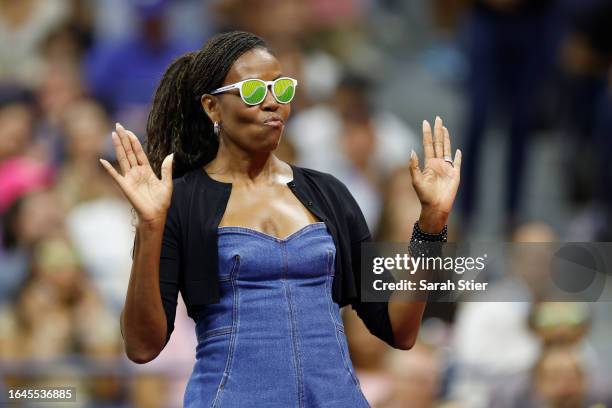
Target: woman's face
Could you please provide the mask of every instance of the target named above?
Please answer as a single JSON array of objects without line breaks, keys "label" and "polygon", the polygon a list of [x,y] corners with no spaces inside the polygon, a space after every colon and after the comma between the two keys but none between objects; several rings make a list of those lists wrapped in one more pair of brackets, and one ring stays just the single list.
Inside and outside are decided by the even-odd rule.
[{"label": "woman's face", "polygon": [[[279,145],[291,108],[289,104],[278,103],[269,88],[266,97],[261,104],[251,106],[243,103],[238,88],[215,96],[206,95],[202,99],[202,104],[212,121],[216,121],[220,124],[222,143],[233,144],[245,151],[252,152],[271,152]],[[256,78],[268,81],[284,76],[278,60],[264,48],[255,48],[245,53],[235,61],[221,86],[229,85],[250,78]],[[272,119],[277,120],[268,123]]]}]

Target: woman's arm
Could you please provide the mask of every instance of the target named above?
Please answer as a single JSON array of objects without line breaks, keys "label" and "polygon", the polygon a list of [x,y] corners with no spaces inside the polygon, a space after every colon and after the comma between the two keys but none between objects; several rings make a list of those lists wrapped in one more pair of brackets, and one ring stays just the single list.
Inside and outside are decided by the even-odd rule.
[{"label": "woman's arm", "polygon": [[[446,224],[455,198],[459,183],[461,162],[461,152],[458,150],[452,163],[450,136],[441,119],[437,117],[435,122],[433,135],[428,121],[423,121],[423,144],[425,159],[423,170],[419,168],[418,156],[413,152],[411,156],[410,167],[413,185],[421,203],[422,209],[418,223],[419,229],[428,234],[439,234]],[[393,330],[394,346],[401,349],[411,349],[416,340],[427,301],[412,301],[400,300],[398,294],[394,293],[390,296],[388,310]]]},{"label": "woman's arm", "polygon": [[129,359],[140,364],[153,360],[161,351],[166,343],[167,321],[160,294],[159,275],[159,267],[164,224],[159,223],[140,223],[136,228],[134,255],[130,278],[124,307],[121,316],[121,327],[125,345],[125,350]]},{"label": "woman's arm", "polygon": [[[174,328],[179,286],[179,276],[181,268],[180,243],[180,224],[174,195],[163,225],[162,222],[142,222],[137,225],[132,270],[121,321],[122,332],[128,358],[137,363],[145,363],[154,359],[166,345]],[[177,191],[179,179],[174,181],[173,191]]]},{"label": "woman's arm", "polygon": [[[405,350],[411,349],[415,344],[422,318],[427,302],[418,300],[409,300],[398,292],[393,292],[386,302],[369,302],[357,301],[351,304],[370,332],[394,348]],[[432,224],[426,221],[428,212],[424,212],[419,222],[419,229],[423,232],[436,235],[444,229],[445,224]],[[352,257],[357,260],[361,259],[361,244],[370,241],[369,231],[363,240],[352,245]],[[354,225],[361,225],[361,230],[366,232],[367,226],[362,216],[361,222],[357,221]],[[427,295],[427,291],[420,291],[418,297],[422,298]],[[354,273],[360,273],[360,267],[358,264]],[[383,278],[394,280],[390,275]],[[413,235],[412,241],[415,242],[416,237]]]},{"label": "woman's arm", "polygon": [[[410,350],[415,344],[427,301],[406,301],[398,292],[394,292],[389,299],[388,311],[393,331],[394,343],[394,347],[404,350]],[[431,234],[438,234],[443,230],[446,223],[446,218],[437,214],[428,214],[425,209],[418,222],[419,228],[424,232]],[[422,297],[427,293],[421,292]]]},{"label": "woman's arm", "polygon": [[177,220],[171,205],[174,185],[172,175],[173,155],[168,155],[161,164],[161,179],[154,173],[138,139],[134,134],[117,124],[112,136],[115,153],[121,169],[121,174],[106,160],[100,159],[101,163],[120,188],[122,192],[136,211],[138,216],[134,249],[133,262],[125,304],[122,312],[120,325],[126,348],[126,354],[134,362],[145,363],[155,358],[164,347],[169,337],[169,313],[174,319],[174,310],[177,294],[178,259]]}]

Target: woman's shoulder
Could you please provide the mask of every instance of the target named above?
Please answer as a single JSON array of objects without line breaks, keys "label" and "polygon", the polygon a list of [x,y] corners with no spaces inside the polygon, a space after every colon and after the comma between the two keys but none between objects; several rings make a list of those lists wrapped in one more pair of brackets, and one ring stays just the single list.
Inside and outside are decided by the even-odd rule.
[{"label": "woman's shoulder", "polygon": [[304,177],[307,181],[315,183],[319,186],[324,187],[328,187],[334,190],[340,189],[348,191],[346,185],[335,176],[330,173],[325,172],[309,168],[293,165],[291,166],[299,171]]},{"label": "woman's shoulder", "polygon": [[336,204],[344,207],[347,209],[357,209],[358,205],[354,197],[345,183],[335,176],[333,174],[309,168],[293,166],[299,170],[298,171],[305,181],[305,183],[315,187],[315,190],[320,191],[328,198],[332,200]]},{"label": "woman's shoulder", "polygon": [[202,171],[198,167],[197,169],[193,169],[186,172],[180,176],[173,179],[173,192],[182,193],[194,187],[197,181],[198,177],[198,171]]}]

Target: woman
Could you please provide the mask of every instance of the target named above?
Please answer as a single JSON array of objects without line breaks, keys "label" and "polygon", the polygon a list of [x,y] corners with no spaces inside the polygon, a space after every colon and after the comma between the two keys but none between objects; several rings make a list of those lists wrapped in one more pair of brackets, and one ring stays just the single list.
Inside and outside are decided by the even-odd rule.
[{"label": "woman", "polygon": [[[173,328],[178,290],[195,322],[198,341],[195,366],[185,394],[184,406],[239,407],[243,406],[288,407],[369,407],[361,392],[350,361],[339,308],[351,303],[372,333],[397,348],[409,349],[415,341],[425,302],[361,302],[359,296],[359,247],[371,237],[360,210],[345,186],[331,175],[283,163],[272,154],[280,141],[297,81],[284,77],[279,63],[259,37],[242,31],[216,35],[201,50],[179,57],[166,71],[157,90],[149,118],[147,155],[135,135],[119,126],[112,135],[122,176],[106,160],[101,162],[131,202],[138,215],[132,271],[121,322],[128,357],[139,364],[154,360],[167,343]],[[410,160],[414,183],[423,207],[416,231],[422,239],[444,240],[446,221],[459,184],[460,152],[452,162],[449,135],[438,117],[433,135],[428,123],[424,123],[425,168],[421,172],[415,153]]]}]

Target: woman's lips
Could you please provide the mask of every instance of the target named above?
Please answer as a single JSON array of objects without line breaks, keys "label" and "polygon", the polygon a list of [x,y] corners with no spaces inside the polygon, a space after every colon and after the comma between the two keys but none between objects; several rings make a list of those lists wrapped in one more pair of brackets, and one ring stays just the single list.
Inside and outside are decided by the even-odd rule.
[{"label": "woman's lips", "polygon": [[264,121],[264,125],[271,126],[271,127],[280,128],[283,126],[283,121],[281,120],[275,119],[272,119]]}]

